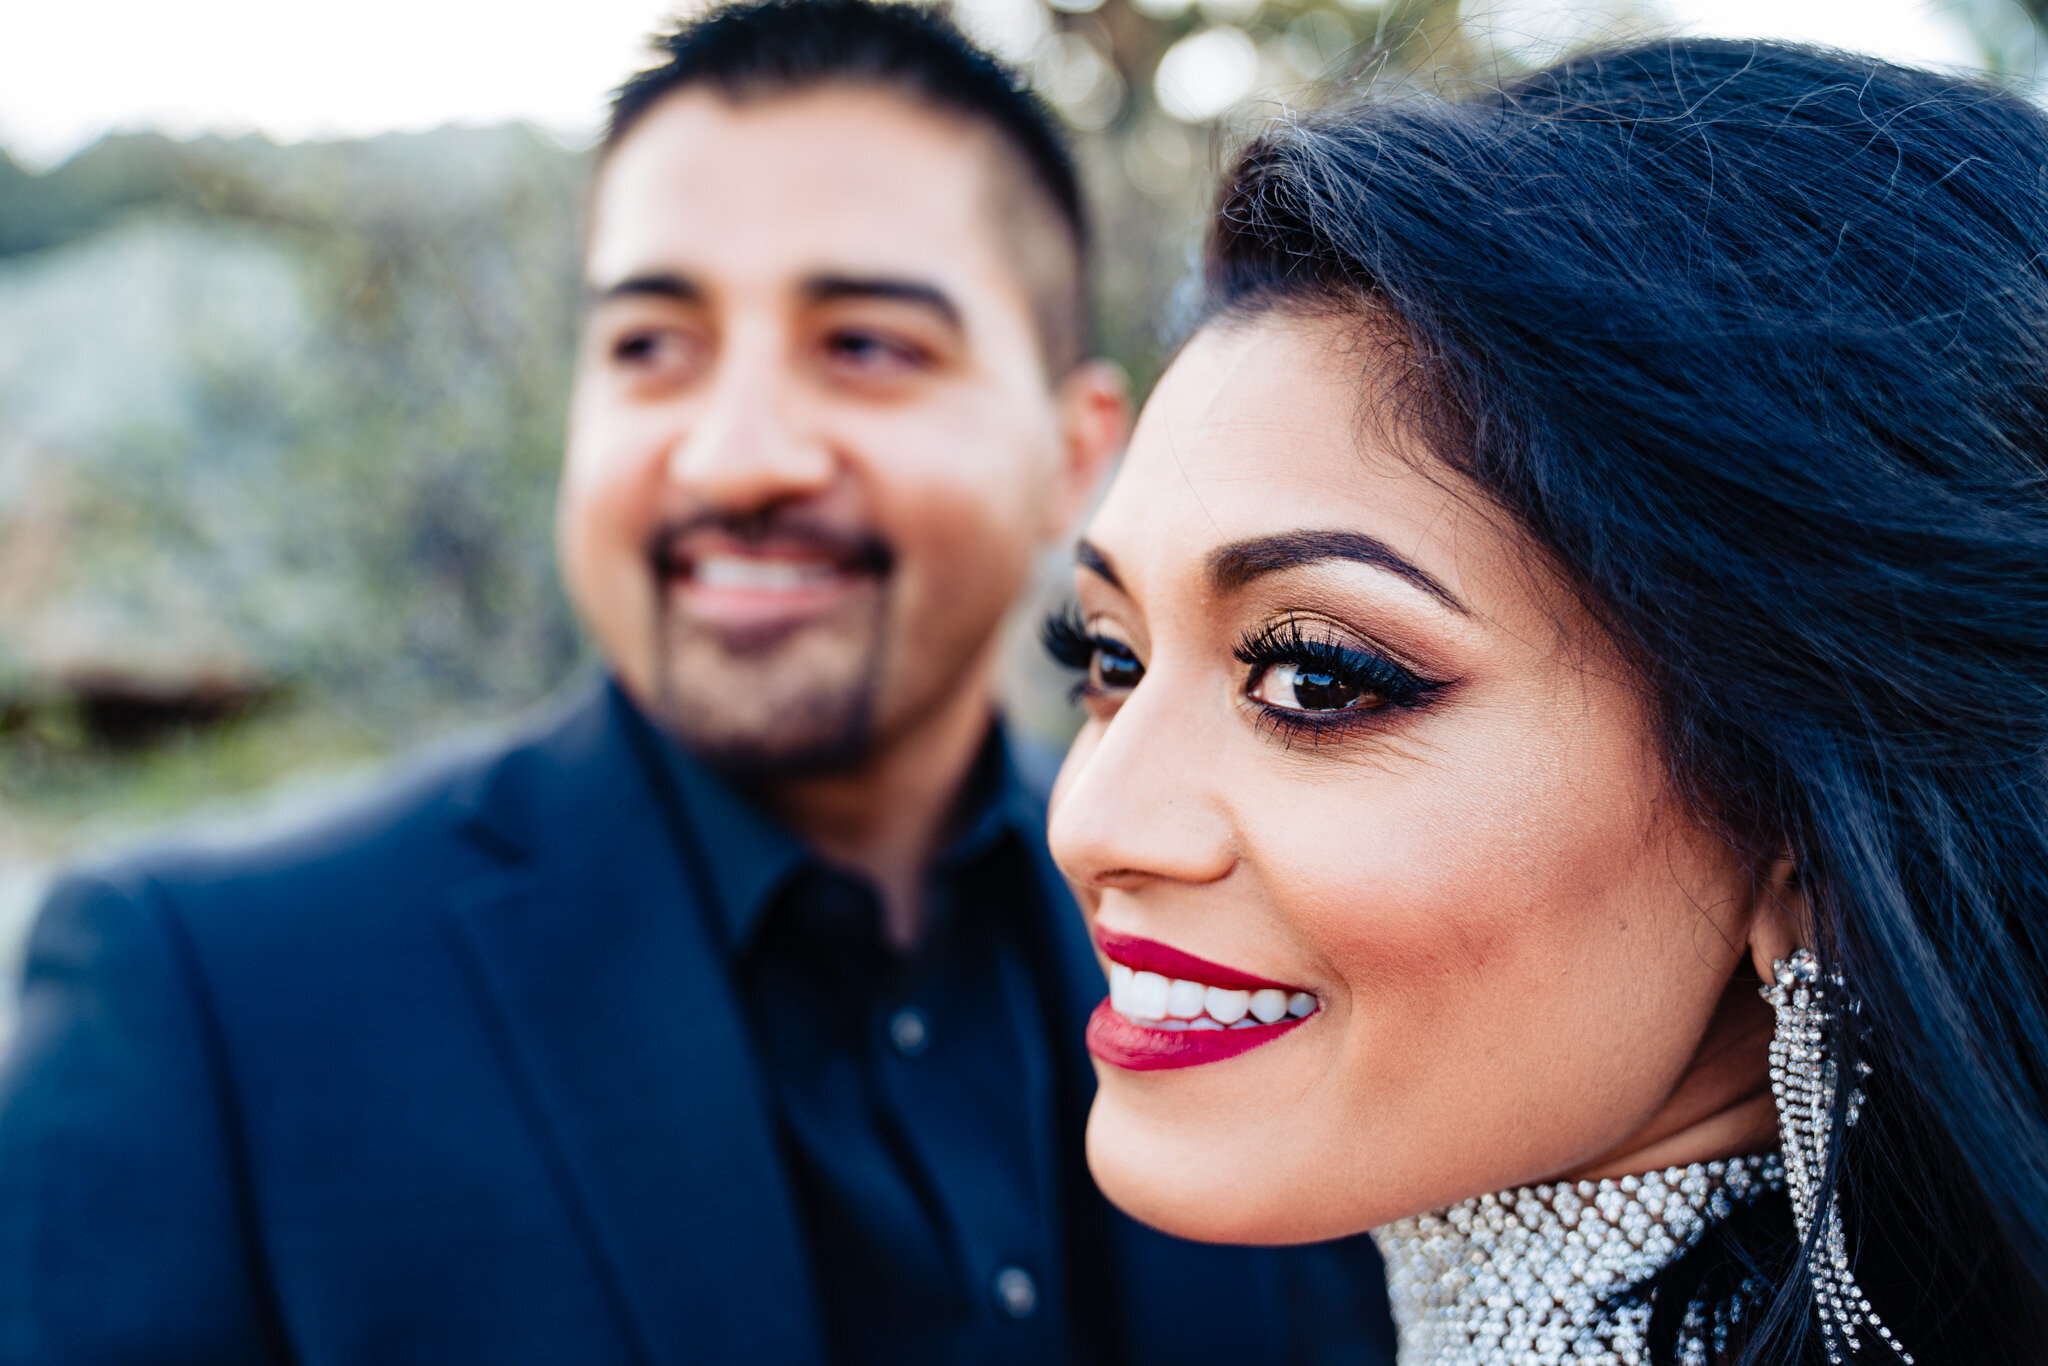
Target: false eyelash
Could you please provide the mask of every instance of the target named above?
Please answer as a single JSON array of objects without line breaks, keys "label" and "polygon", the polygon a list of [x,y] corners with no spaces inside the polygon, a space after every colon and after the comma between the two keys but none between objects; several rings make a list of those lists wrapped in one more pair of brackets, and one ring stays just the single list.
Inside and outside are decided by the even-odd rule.
[{"label": "false eyelash", "polygon": [[1068,691],[1066,700],[1071,707],[1107,691],[1095,679],[1095,661],[1103,650],[1125,651],[1121,643],[1088,630],[1075,604],[1069,604],[1047,617],[1040,630],[1041,643],[1056,662],[1080,675]]},{"label": "false eyelash", "polygon": [[[1384,699],[1385,707],[1368,710],[1409,709],[1421,706],[1446,685],[1426,679],[1381,654],[1306,635],[1299,619],[1291,616],[1241,639],[1232,653],[1251,670],[1247,687],[1263,669],[1280,664],[1308,664]],[[1292,726],[1324,727],[1356,721],[1357,713],[1299,713],[1268,707],[1277,722]]]},{"label": "false eyelash", "polygon": [[1069,603],[1047,615],[1040,628],[1040,642],[1050,657],[1063,667],[1083,671],[1088,670],[1099,642],[1088,630],[1077,605]]}]

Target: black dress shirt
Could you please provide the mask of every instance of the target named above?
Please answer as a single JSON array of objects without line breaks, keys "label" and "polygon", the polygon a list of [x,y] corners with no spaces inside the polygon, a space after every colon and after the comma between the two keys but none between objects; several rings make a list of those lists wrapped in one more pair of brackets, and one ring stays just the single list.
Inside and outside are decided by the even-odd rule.
[{"label": "black dress shirt", "polygon": [[878,894],[866,879],[813,853],[726,783],[674,746],[664,746],[679,805],[675,837],[705,870],[728,936],[729,956],[806,1232],[827,1333],[842,1363],[1028,1363],[1032,1366],[1092,1357],[1087,1311],[1070,1303],[1068,1235],[1079,1156],[1062,1152],[1058,1064],[1032,920],[1074,911],[1040,884],[1027,839],[1041,838],[1042,819],[996,728],[971,773],[944,851],[927,873],[925,930],[913,950],[898,953],[884,938]]}]

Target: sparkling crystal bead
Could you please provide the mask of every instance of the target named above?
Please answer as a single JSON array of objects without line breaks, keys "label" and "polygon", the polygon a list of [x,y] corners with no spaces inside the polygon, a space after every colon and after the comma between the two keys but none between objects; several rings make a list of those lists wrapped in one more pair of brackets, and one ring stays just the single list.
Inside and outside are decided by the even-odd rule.
[{"label": "sparkling crystal bead", "polygon": [[[1387,1264],[1389,1289],[1400,1338],[1400,1366],[1639,1366],[1648,1359],[1644,1339],[1652,1307],[1648,1303],[1616,1304],[1615,1299],[1691,1247],[1708,1225],[1741,1204],[1785,1188],[1784,1166],[1775,1154],[1700,1164],[1611,1181],[1550,1184],[1471,1199],[1442,1212],[1414,1216],[1373,1232]],[[1706,1366],[1727,1343],[1728,1325],[1694,1312],[1681,1332],[1681,1359],[1689,1366]]]},{"label": "sparkling crystal bead", "polygon": [[[1774,964],[1774,981],[1761,992],[1777,1013],[1777,1025],[1768,1060],[1778,1107],[1785,1169],[1799,1236],[1813,1250],[1809,1265],[1818,1322],[1830,1362],[1838,1365],[1860,1350],[1865,1332],[1880,1338],[1903,1366],[1914,1366],[1914,1360],[1873,1311],[1852,1274],[1838,1199],[1830,1191],[1823,1200],[1833,1111],[1841,1083],[1838,1051],[1829,1037],[1858,1012],[1838,974],[1824,974],[1812,952],[1802,949]],[[1871,1070],[1859,1061],[1843,1103],[1847,1124],[1857,1123],[1864,1099],[1859,1083]]]}]

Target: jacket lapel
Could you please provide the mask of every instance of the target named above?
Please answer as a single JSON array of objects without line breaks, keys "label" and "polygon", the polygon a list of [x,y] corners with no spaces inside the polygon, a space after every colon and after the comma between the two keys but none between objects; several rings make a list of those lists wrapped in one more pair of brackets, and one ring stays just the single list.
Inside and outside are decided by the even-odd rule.
[{"label": "jacket lapel", "polygon": [[705,908],[688,881],[629,737],[619,701],[605,688],[533,744],[513,751],[476,793],[473,825],[485,841],[517,857],[506,870],[457,889],[449,922],[565,1189],[646,1360],[821,1360],[815,1305],[798,1222],[755,1071],[750,1040]]}]

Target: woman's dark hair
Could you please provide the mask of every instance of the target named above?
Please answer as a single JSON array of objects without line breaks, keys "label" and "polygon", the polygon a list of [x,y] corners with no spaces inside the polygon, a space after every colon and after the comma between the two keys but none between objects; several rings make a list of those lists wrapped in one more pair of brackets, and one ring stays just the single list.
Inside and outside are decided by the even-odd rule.
[{"label": "woman's dark hair", "polygon": [[[2048,120],[2017,98],[1977,82],[1771,42],[1671,41],[1584,56],[1475,98],[1385,102],[1315,117],[1258,137],[1227,176],[1207,264],[1212,300],[1223,313],[1333,307],[1391,323],[1404,412],[1435,456],[1507,510],[1560,569],[1639,671],[1656,709],[1666,764],[1694,807],[1751,858],[1790,855],[1810,909],[1816,949],[1862,999],[1867,1032],[1844,1043],[1875,1064],[1859,1124],[1837,1117],[1834,1164],[1860,1282],[1922,1366],[1988,1366],[2048,1360],[2048,585]],[[1778,1287],[1745,1314],[1743,1364],[1816,1360],[1801,1249],[1780,1201],[1651,1284],[1664,1325],[1687,1303],[1727,1307],[1747,1266]],[[1857,1361],[1890,1360],[1868,1334]]]}]

